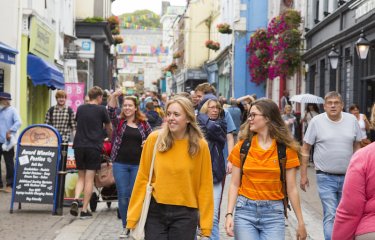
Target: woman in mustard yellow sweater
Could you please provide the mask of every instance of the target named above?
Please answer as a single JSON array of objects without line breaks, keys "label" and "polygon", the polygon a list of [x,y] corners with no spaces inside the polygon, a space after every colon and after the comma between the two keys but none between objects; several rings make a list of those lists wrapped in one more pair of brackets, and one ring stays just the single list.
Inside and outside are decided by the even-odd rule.
[{"label": "woman in mustard yellow sweater", "polygon": [[161,130],[150,134],[143,148],[139,169],[130,201],[127,218],[127,228],[134,228],[140,217],[148,179],[154,145],[157,143],[157,149],[154,166],[154,173],[152,179],[153,192],[145,228],[145,239],[150,240],[194,240],[198,223],[198,211],[200,216],[199,223],[203,235],[209,237],[211,233],[213,220],[213,181],[210,156],[208,146],[196,122],[193,105],[187,98],[178,96],[169,101],[166,106],[166,123]]}]

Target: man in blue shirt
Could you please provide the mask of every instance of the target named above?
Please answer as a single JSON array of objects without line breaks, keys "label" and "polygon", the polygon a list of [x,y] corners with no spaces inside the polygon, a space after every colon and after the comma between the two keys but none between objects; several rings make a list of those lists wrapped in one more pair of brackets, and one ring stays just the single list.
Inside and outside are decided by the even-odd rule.
[{"label": "man in blue shirt", "polygon": [[[6,187],[4,191],[8,193],[12,192],[14,173],[14,149],[13,145],[15,141],[14,139],[17,132],[21,125],[21,121],[19,116],[15,108],[10,106],[11,94],[4,92],[0,92],[0,146],[0,160],[2,155],[4,157],[6,168]],[[0,190],[3,190],[4,185],[3,184],[1,176],[1,166],[0,169]]]}]

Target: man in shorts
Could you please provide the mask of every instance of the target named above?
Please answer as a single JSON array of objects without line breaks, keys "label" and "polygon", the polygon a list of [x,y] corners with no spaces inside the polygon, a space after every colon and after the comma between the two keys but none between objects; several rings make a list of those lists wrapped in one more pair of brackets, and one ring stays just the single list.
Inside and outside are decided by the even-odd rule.
[{"label": "man in shorts", "polygon": [[91,212],[87,209],[93,190],[95,171],[100,169],[101,161],[101,153],[104,139],[103,132],[103,126],[104,126],[109,137],[112,133],[112,126],[105,106],[101,106],[103,95],[103,90],[99,87],[95,86],[89,90],[88,94],[90,101],[86,104],[80,105],[77,110],[76,118],[77,122],[77,126],[76,133],[73,144],[75,158],[78,171],[78,181],[75,190],[75,198],[72,203],[70,213],[74,216],[78,216],[78,208],[79,204],[78,199],[83,191],[84,194],[83,205],[79,218],[84,219],[92,217]]}]

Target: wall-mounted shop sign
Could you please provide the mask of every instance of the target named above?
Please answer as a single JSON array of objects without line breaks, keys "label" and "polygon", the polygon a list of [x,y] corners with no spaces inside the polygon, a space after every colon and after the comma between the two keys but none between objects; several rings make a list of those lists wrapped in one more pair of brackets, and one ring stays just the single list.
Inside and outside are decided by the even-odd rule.
[{"label": "wall-mounted shop sign", "polygon": [[30,37],[30,44],[29,51],[33,54],[48,60],[51,62],[55,61],[54,60],[55,42],[55,34],[53,30],[48,26],[36,17],[35,16],[31,18]]},{"label": "wall-mounted shop sign", "polygon": [[355,11],[355,19],[357,19],[365,15],[371,11],[375,9],[375,0],[368,0],[359,5]]}]

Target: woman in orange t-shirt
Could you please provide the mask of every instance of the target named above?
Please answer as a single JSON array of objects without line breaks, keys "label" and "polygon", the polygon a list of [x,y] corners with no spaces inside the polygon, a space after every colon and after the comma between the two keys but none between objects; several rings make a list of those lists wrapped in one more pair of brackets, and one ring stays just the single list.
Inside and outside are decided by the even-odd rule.
[{"label": "woman in orange t-shirt", "polygon": [[[231,182],[229,190],[228,205],[225,228],[228,235],[233,236],[238,240],[247,239],[257,240],[260,239],[284,239],[285,233],[285,223],[282,186],[277,148],[277,142],[286,146],[286,183],[287,187],[286,191],[298,221],[297,239],[306,239],[307,235],[303,219],[298,192],[296,184],[296,169],[299,165],[298,153],[300,148],[299,144],[295,141],[281,117],[278,107],[271,99],[261,99],[252,103],[248,116],[248,121],[240,127],[242,130],[239,136],[240,140],[233,149],[228,159],[233,165]],[[245,139],[251,140],[251,146],[246,157],[243,167],[243,173],[241,176],[241,170],[240,149]]]}]

